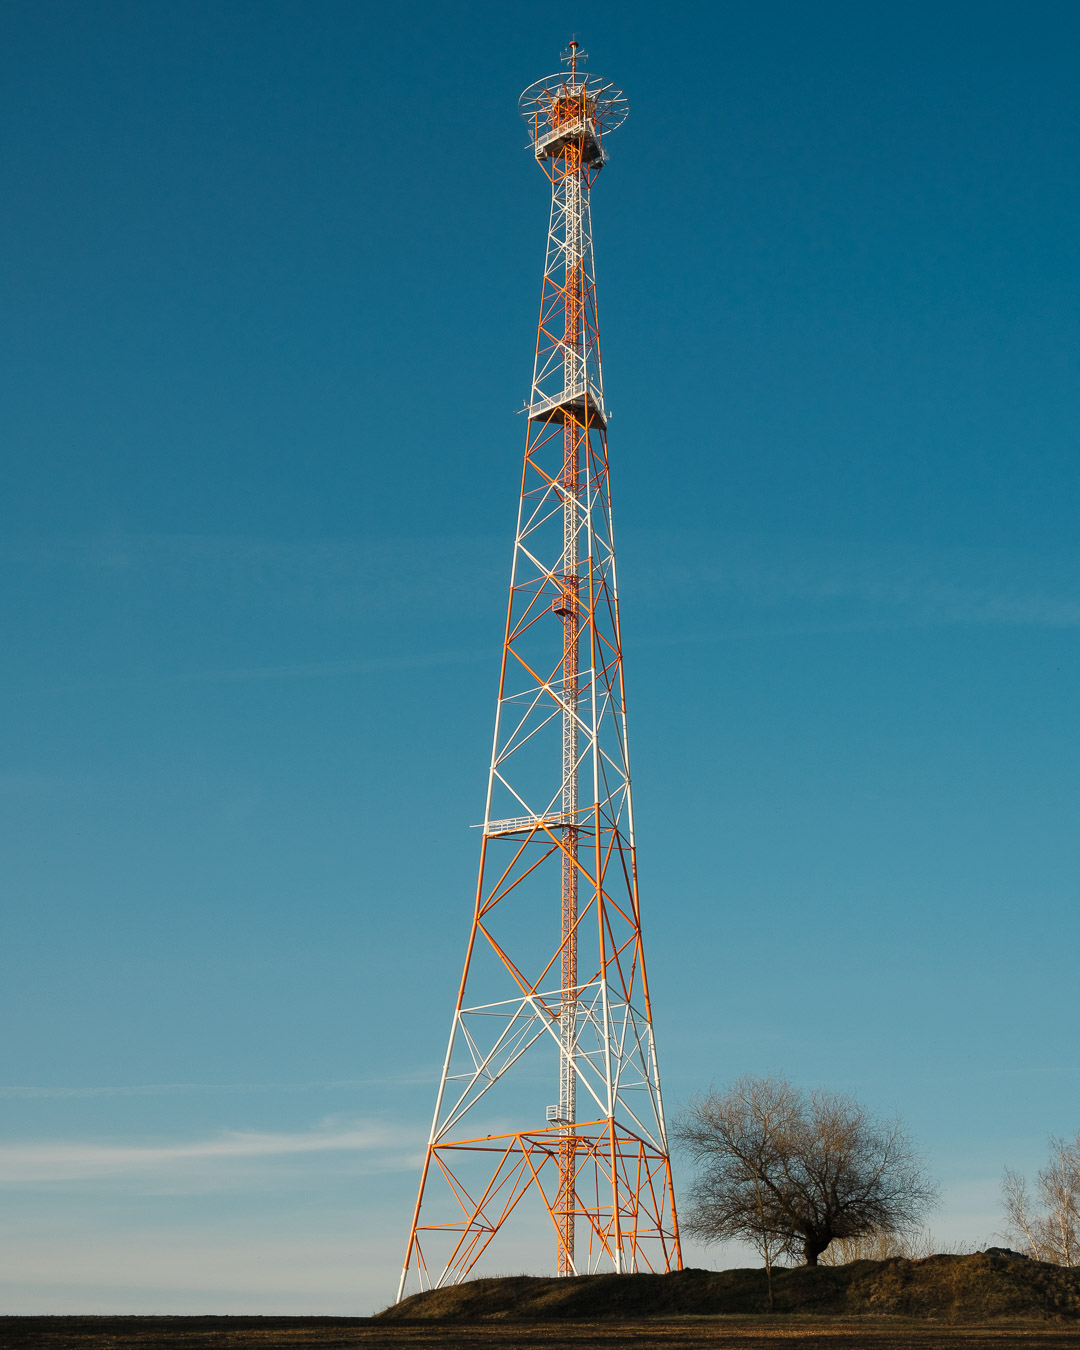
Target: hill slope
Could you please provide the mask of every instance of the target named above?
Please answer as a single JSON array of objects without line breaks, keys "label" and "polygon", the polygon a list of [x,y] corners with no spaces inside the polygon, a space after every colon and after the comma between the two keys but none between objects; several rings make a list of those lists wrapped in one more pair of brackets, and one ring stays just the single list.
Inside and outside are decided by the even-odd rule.
[{"label": "hill slope", "polygon": [[[995,1318],[1080,1319],[1080,1271],[991,1252],[963,1256],[939,1255],[920,1260],[859,1261],[846,1266],[774,1270],[775,1312],[850,1316],[871,1315],[914,1316],[956,1321],[982,1321]],[[525,1276],[479,1279],[445,1289],[416,1294],[378,1315],[387,1320],[434,1319],[448,1321],[571,1319],[585,1321],[682,1316],[753,1314],[766,1310],[767,1288],[763,1269],[718,1271],[690,1270],[664,1275],[599,1275],[561,1278]]]}]

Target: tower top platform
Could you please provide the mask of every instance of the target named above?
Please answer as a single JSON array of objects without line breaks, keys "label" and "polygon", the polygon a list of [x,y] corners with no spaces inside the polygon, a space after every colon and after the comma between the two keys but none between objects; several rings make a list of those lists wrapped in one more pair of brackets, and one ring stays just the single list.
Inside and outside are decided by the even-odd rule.
[{"label": "tower top platform", "polygon": [[628,100],[622,90],[597,74],[579,69],[586,57],[573,41],[563,59],[571,68],[545,77],[529,85],[518,98],[519,111],[529,128],[531,146],[537,159],[556,158],[570,141],[579,141],[582,146],[582,160],[587,163],[603,162],[602,137],[622,124],[629,112]]}]

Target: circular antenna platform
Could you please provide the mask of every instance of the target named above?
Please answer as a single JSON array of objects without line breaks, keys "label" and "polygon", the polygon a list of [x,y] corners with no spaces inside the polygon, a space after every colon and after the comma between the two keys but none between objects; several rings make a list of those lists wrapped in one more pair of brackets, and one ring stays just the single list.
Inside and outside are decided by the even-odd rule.
[{"label": "circular antenna platform", "polygon": [[569,105],[578,104],[601,136],[617,128],[626,119],[629,109],[628,100],[621,89],[594,73],[577,70],[555,73],[532,83],[521,94],[518,101],[519,111],[530,127],[533,144],[564,123]]}]

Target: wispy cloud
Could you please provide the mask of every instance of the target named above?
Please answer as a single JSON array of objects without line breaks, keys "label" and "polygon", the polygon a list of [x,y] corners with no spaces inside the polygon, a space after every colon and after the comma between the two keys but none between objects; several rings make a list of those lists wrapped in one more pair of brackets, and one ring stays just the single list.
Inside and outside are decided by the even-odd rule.
[{"label": "wispy cloud", "polygon": [[328,1121],[314,1131],[283,1133],[225,1131],[213,1137],[186,1142],[148,1143],[61,1141],[0,1143],[0,1184],[18,1184],[112,1178],[127,1174],[175,1172],[193,1164],[235,1163],[245,1160],[263,1160],[299,1155],[342,1153],[383,1154],[390,1166],[405,1165],[399,1152],[412,1142],[407,1133],[380,1123]]},{"label": "wispy cloud", "polygon": [[24,773],[0,772],[0,796],[31,797],[51,792],[63,780],[53,775],[29,772]]},{"label": "wispy cloud", "polygon": [[259,680],[320,678],[356,674],[372,674],[389,671],[489,661],[497,654],[488,649],[465,651],[450,651],[423,653],[407,656],[332,662],[199,671],[172,675],[165,678],[171,682],[221,682]]},{"label": "wispy cloud", "polygon": [[782,536],[639,531],[625,539],[624,576],[636,610],[663,606],[668,614],[705,605],[714,617],[728,624],[788,633],[923,625],[1020,625],[1061,628],[1080,627],[1080,553],[1047,553],[1025,550],[913,545],[892,541],[833,541]]},{"label": "wispy cloud", "polygon": [[509,560],[504,535],[432,535],[358,539],[281,540],[252,537],[167,534],[115,535],[0,539],[0,555],[10,576],[79,578],[85,583],[131,595],[148,589],[210,598],[215,607],[227,610],[301,610],[307,617],[340,618],[380,611],[399,612],[404,605],[430,602],[449,615],[484,607],[486,593],[497,594]]},{"label": "wispy cloud", "polygon": [[1080,1073],[1080,1065],[1043,1065],[1033,1064],[1026,1065],[1003,1067],[986,1071],[987,1076],[1029,1076],[1036,1075],[1059,1076],[1072,1076]]},{"label": "wispy cloud", "polygon": [[405,1071],[394,1075],[361,1079],[325,1080],[285,1083],[189,1083],[75,1086],[53,1085],[0,1085],[0,1100],[41,1099],[74,1099],[120,1097],[145,1097],[258,1093],[291,1093],[397,1084],[401,1085],[424,1084],[437,1081],[438,1071],[433,1066]]},{"label": "wispy cloud", "polygon": [[[1007,624],[1071,627],[1080,625],[1080,552],[922,545],[893,540],[831,540],[777,534],[631,529],[620,534],[620,555],[638,607],[662,606],[665,611],[705,599],[726,607],[770,611],[794,605],[901,622]],[[0,554],[9,577],[77,576],[108,589],[140,587],[152,599],[165,591],[198,599],[224,612],[301,611],[310,620],[417,610],[447,616],[498,612],[510,556],[505,533],[477,535],[406,536],[360,539],[280,540],[230,536],[122,535],[0,541]],[[175,675],[176,679],[298,678],[481,659],[477,652],[439,652],[415,656],[287,664]]]},{"label": "wispy cloud", "polygon": [[[13,588],[25,583],[32,593],[71,590],[106,617],[119,605],[128,633],[143,623],[158,649],[157,626],[162,612],[195,613],[253,637],[247,650],[278,650],[285,659],[230,665],[115,672],[119,678],[93,682],[44,681],[23,692],[29,697],[96,689],[270,681],[326,680],[491,661],[495,655],[488,646],[401,650],[448,621],[460,635],[463,619],[484,619],[487,633],[503,602],[509,547],[505,534],[292,541],[224,536],[146,535],[0,541],[0,558]],[[620,535],[621,580],[630,602],[626,634],[629,645],[956,625],[1072,629],[1080,626],[1080,552],[919,545],[893,540],[828,540],[778,534],[630,529]],[[309,659],[319,624],[333,627],[335,660]],[[352,633],[359,651],[342,659],[338,644],[342,631]],[[376,644],[363,649],[378,625],[389,624]]]},{"label": "wispy cloud", "polygon": [[[231,683],[254,681],[297,680],[372,675],[387,672],[489,662],[498,659],[498,649],[487,648],[467,651],[439,651],[402,656],[316,663],[208,669],[112,680],[45,685],[21,691],[26,696],[66,694],[106,690],[135,689],[161,685]],[[50,789],[55,784],[44,776],[0,775],[0,792],[26,796]]]}]

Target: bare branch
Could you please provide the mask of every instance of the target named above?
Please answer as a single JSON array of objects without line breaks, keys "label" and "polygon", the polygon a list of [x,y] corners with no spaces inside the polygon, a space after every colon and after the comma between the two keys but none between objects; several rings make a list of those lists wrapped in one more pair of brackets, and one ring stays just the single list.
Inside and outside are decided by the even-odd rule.
[{"label": "bare branch", "polygon": [[1080,1265],[1080,1135],[1071,1143],[1059,1137],[1049,1139],[1049,1158],[1046,1166],[1037,1174],[1036,1201],[1030,1198],[1025,1177],[1009,1169],[1005,1170],[1002,1187],[1008,1238],[1034,1259],[1069,1267]]}]

